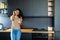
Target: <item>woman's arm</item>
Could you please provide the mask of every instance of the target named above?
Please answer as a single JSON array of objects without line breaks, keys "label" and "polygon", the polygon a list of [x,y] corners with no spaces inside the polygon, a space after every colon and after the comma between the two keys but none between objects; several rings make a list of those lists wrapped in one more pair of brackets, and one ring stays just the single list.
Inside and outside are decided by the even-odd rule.
[{"label": "woman's arm", "polygon": [[10,18],[13,22],[15,17],[14,18],[13,14]]},{"label": "woman's arm", "polygon": [[23,23],[23,18],[21,16],[20,21],[20,25],[24,24]]},{"label": "woman's arm", "polygon": [[15,15],[14,11],[13,14],[10,18],[13,22],[14,21]]},{"label": "woman's arm", "polygon": [[21,26],[23,22],[23,20],[21,16],[20,19],[18,22],[20,25]]},{"label": "woman's arm", "polygon": [[23,18],[21,16],[21,19],[20,28],[22,28],[23,22]]}]

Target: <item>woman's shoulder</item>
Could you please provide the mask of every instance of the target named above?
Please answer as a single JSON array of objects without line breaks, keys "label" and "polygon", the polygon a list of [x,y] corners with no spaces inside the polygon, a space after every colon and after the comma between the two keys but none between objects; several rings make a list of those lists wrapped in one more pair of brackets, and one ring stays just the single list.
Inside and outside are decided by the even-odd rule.
[{"label": "woman's shoulder", "polygon": [[11,18],[15,16],[12,15],[11,14],[10,19],[13,19]]}]

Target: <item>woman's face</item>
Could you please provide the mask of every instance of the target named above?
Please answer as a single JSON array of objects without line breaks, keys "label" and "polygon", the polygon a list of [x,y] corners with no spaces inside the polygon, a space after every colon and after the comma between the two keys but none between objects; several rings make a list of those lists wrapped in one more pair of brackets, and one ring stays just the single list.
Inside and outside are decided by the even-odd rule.
[{"label": "woman's face", "polygon": [[18,15],[19,15],[19,10],[15,10],[15,14]]}]

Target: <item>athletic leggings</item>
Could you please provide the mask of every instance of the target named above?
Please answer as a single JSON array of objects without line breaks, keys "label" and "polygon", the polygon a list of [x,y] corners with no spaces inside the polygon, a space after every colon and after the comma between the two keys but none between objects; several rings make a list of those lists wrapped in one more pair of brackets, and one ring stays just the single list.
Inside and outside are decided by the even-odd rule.
[{"label": "athletic leggings", "polygon": [[11,32],[11,40],[20,40],[21,36],[21,32],[20,29],[12,29]]}]

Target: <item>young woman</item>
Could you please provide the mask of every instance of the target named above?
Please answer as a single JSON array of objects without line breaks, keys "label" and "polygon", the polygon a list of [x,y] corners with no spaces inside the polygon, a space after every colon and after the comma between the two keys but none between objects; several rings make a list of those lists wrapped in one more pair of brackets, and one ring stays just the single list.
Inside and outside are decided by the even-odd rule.
[{"label": "young woman", "polygon": [[21,14],[21,10],[17,8],[17,10],[16,8],[13,12],[13,15],[10,17],[12,22],[11,30],[12,28],[11,33],[11,40],[20,40],[21,36],[21,29],[20,31],[22,23],[23,20]]}]

